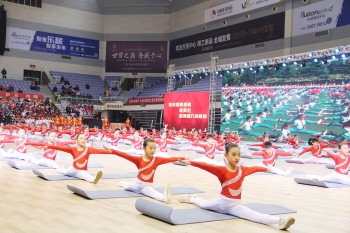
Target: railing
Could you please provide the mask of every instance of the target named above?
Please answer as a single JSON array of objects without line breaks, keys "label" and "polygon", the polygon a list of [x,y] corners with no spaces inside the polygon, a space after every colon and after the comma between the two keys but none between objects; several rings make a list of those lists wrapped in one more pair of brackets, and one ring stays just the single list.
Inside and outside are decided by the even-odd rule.
[{"label": "railing", "polygon": [[77,102],[82,103],[80,102],[87,103],[91,103],[100,104],[102,103],[98,100],[100,99],[96,99],[82,98],[74,97],[70,97],[64,96],[66,97],[60,97],[61,102],[62,101],[73,102]]},{"label": "railing", "polygon": [[144,84],[142,81],[136,81],[134,84],[134,88],[139,89],[143,89],[144,87],[143,83]]}]

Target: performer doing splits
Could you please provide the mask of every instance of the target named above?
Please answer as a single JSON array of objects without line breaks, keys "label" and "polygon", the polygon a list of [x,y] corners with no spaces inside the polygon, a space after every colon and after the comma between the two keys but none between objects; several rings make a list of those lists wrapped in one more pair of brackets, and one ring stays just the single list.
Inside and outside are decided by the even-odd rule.
[{"label": "performer doing splits", "polygon": [[[43,153],[43,156],[39,159],[33,158],[29,161],[36,165],[46,166],[46,167],[58,169],[59,165],[55,162],[57,154],[57,150],[46,148]],[[65,146],[70,144],[74,144],[77,142],[75,141],[71,141],[57,142],[57,133],[54,131],[50,131],[48,134],[48,141],[46,142],[34,142],[26,143],[26,145],[36,146],[34,147],[43,146],[52,145]]]},{"label": "performer doing splits", "polygon": [[267,168],[254,166],[250,167],[241,166],[237,166],[240,160],[240,149],[238,145],[230,143],[225,146],[225,152],[224,156],[227,161],[227,166],[213,166],[203,162],[185,161],[184,162],[210,172],[218,178],[221,184],[222,189],[220,195],[214,199],[208,200],[191,195],[179,199],[179,202],[192,203],[204,209],[211,210],[216,212],[230,214],[241,218],[260,223],[269,225],[278,224],[279,229],[285,230],[295,223],[295,218],[284,216],[285,217],[280,217],[259,213],[241,204],[241,198],[242,184],[245,177],[255,172],[266,172],[270,170]]},{"label": "performer doing splits", "polygon": [[73,156],[73,164],[65,169],[60,169],[62,168],[57,169],[58,172],[68,176],[76,177],[87,181],[96,184],[103,175],[103,171],[98,171],[95,177],[88,173],[87,170],[88,165],[88,161],[90,154],[110,154],[110,152],[103,149],[99,149],[91,147],[86,146],[86,137],[83,133],[79,133],[77,137],[77,146],[75,147],[58,146],[52,145],[48,145],[47,148],[52,149],[60,150],[69,153]]},{"label": "performer doing splits", "polygon": [[280,156],[290,156],[294,155],[292,153],[280,151],[274,148],[271,142],[267,141],[268,142],[264,142],[264,149],[261,151],[252,152],[252,155],[256,156],[257,155],[263,156],[263,159],[261,163],[254,165],[256,166],[269,167],[271,172],[276,174],[285,176],[289,176],[292,170],[292,167],[288,168],[288,170],[284,171],[274,166],[279,155]]},{"label": "performer doing splits", "polygon": [[138,173],[136,181],[130,182],[120,181],[118,184],[126,190],[134,192],[143,194],[150,197],[163,202],[170,203],[171,201],[171,188],[168,184],[163,194],[159,192],[153,188],[153,180],[156,169],[159,165],[186,159],[185,157],[160,157],[154,156],[156,149],[156,144],[154,140],[150,138],[146,138],[143,143],[144,156],[133,156],[123,152],[116,150],[111,150],[105,146],[105,149],[111,151],[112,153],[128,160],[136,165],[138,169]]},{"label": "performer doing splits", "polygon": [[[336,148],[333,146],[324,144],[320,144],[317,138],[312,138],[310,141],[312,145],[312,146],[302,151],[298,154],[297,153],[296,158],[293,158],[293,160],[302,161],[300,162],[307,163],[311,163],[322,164],[331,163],[331,160],[326,158],[322,158],[322,154],[321,153],[323,149],[328,148]],[[313,155],[302,159],[298,157],[308,152],[309,152]]]},{"label": "performer doing splits", "polygon": [[350,185],[350,180],[348,176],[348,172],[350,164],[350,157],[348,145],[345,143],[339,143],[338,146],[339,153],[337,154],[332,153],[328,151],[325,151],[329,157],[333,159],[335,163],[335,168],[333,173],[325,176],[307,175],[307,177],[311,179],[315,179],[324,182],[330,182],[339,183],[343,184]]}]

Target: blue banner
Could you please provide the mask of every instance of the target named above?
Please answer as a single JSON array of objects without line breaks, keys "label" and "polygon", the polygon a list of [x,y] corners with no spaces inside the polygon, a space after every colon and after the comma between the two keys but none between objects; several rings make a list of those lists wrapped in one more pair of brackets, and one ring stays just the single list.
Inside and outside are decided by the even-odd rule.
[{"label": "blue banner", "polygon": [[327,30],[348,25],[350,24],[350,16],[349,12],[350,8],[350,0],[325,0],[327,1],[322,1],[312,4],[307,5],[294,9],[293,14],[293,36],[296,36],[304,34]]},{"label": "blue banner", "polygon": [[13,27],[9,27],[9,33],[8,44],[10,48],[49,53],[71,56],[75,56],[87,58],[99,59],[99,40],[94,40],[63,35],[31,30],[17,28]]}]

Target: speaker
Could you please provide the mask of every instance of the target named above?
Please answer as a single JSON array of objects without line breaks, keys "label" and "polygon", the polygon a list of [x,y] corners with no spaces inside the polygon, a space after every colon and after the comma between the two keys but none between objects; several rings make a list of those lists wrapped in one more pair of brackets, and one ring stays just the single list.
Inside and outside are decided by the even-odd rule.
[{"label": "speaker", "polygon": [[0,53],[1,57],[3,55],[5,51],[6,37],[6,11],[2,8],[4,7],[0,7]]}]

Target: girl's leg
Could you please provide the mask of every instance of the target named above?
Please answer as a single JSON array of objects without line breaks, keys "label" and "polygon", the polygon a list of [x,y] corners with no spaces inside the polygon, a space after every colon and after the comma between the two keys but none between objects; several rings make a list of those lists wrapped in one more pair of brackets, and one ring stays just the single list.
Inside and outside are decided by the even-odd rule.
[{"label": "girl's leg", "polygon": [[58,170],[56,171],[64,175],[69,176],[76,177],[76,170],[72,165],[67,168],[56,169]]},{"label": "girl's leg", "polygon": [[151,186],[146,186],[141,189],[141,193],[145,195],[160,201],[164,201],[165,199],[164,200],[164,195],[156,190]]},{"label": "girl's leg", "polygon": [[289,176],[291,172],[291,168],[288,168],[288,170],[284,171],[278,168],[273,166],[274,167],[270,167],[270,171],[273,173],[284,176]]},{"label": "girl's leg", "polygon": [[44,158],[39,159],[41,160],[36,161],[32,159],[32,162],[37,165],[46,166],[51,168],[58,169],[59,167],[59,165],[53,160],[46,159]]},{"label": "girl's leg", "polygon": [[330,182],[339,183],[343,184],[350,185],[350,179],[345,175],[344,175],[334,172],[334,173],[321,177],[318,178],[319,181],[326,182]]},{"label": "girl's leg", "polygon": [[280,217],[275,216],[266,214],[263,214],[255,211],[247,207],[240,204],[238,205],[232,206],[229,211],[229,214],[245,219],[255,222],[264,224],[268,225],[279,224],[280,220]]},{"label": "girl's leg", "polygon": [[94,182],[95,178],[95,177],[90,174],[85,170],[77,170],[76,173],[76,177],[80,179],[85,180],[91,183]]},{"label": "girl's leg", "polygon": [[196,205],[201,208],[209,210],[212,210],[216,212],[224,213],[224,211],[221,207],[220,209],[219,201],[219,197],[213,199],[205,200],[205,199],[193,196],[188,199],[188,203],[191,203]]}]

